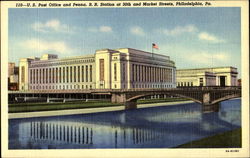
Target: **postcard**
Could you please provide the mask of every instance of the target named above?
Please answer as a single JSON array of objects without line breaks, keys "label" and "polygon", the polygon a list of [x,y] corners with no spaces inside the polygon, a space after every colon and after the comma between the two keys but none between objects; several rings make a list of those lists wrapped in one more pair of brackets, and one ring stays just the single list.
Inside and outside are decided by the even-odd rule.
[{"label": "postcard", "polygon": [[2,150],[3,157],[249,157],[249,18],[248,1],[1,1],[1,118]]}]

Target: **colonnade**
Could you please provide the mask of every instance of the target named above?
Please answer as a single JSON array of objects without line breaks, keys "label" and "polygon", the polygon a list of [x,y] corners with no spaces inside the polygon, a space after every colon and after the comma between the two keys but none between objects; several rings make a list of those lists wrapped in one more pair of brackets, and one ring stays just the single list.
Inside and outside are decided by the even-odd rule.
[{"label": "colonnade", "polygon": [[[87,65],[79,65],[71,66],[53,67],[45,68],[47,67],[35,68],[30,68],[29,71],[29,77],[30,89],[54,89],[55,87],[51,88],[50,84],[56,85],[54,84],[61,84],[76,83],[93,82],[93,66],[94,65],[91,64]],[[38,85],[42,85],[39,88]],[[65,86],[64,89],[68,89]],[[62,86],[61,89],[63,89]]]}]

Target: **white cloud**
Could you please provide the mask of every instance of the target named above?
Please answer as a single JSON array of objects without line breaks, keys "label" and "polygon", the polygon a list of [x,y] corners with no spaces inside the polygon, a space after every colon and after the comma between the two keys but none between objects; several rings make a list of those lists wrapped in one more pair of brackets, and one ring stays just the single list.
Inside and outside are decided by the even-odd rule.
[{"label": "white cloud", "polygon": [[108,26],[100,26],[99,30],[101,31],[99,32],[112,32],[112,28]]},{"label": "white cloud", "polygon": [[64,54],[72,54],[73,50],[63,41],[48,41],[36,39],[31,39],[23,42],[21,42],[21,46],[28,49],[33,50],[36,52],[38,52],[45,53],[49,51],[53,51],[57,53]]},{"label": "white cloud", "polygon": [[202,32],[198,34],[199,39],[211,42],[216,43],[226,42],[224,40],[220,39],[217,37],[213,35],[206,32]]},{"label": "white cloud", "polygon": [[179,35],[185,33],[190,33],[197,32],[198,30],[198,28],[196,26],[192,25],[187,25],[185,26],[176,26],[175,28],[171,29],[160,29],[159,31],[160,33],[164,33],[166,35],[170,36],[174,36]]},{"label": "white cloud", "polygon": [[96,27],[92,27],[88,28],[88,31],[91,32],[104,32],[105,33],[112,32],[112,27],[108,26],[101,26],[97,28]]},{"label": "white cloud", "polygon": [[140,27],[139,26],[135,26],[130,28],[130,32],[135,35],[142,36],[146,35],[145,34],[144,30]]},{"label": "white cloud", "polygon": [[186,59],[190,61],[198,64],[207,65],[212,65],[213,63],[218,64],[216,63],[221,64],[226,64],[229,60],[229,58],[228,53],[222,52],[213,53],[205,52],[202,52],[198,53],[188,53],[188,56],[187,54]]},{"label": "white cloud", "polygon": [[75,27],[69,27],[68,25],[64,24],[62,24],[59,20],[55,19],[51,19],[53,20],[50,20],[44,23],[38,22],[33,23],[31,26],[33,29],[34,30],[40,32],[44,32],[44,33],[48,32],[52,32],[69,33],[73,33],[73,29],[74,31]]}]

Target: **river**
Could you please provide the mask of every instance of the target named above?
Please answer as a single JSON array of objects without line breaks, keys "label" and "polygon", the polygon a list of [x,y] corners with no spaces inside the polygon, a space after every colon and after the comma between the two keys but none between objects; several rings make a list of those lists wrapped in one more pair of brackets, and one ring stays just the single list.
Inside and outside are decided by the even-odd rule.
[{"label": "river", "polygon": [[9,119],[9,149],[78,149],[101,148],[170,148],[192,141],[241,127],[241,99],[234,99],[222,102],[221,101],[219,112],[203,113],[201,111],[201,105],[196,103],[192,103],[170,106],[153,107],[149,108],[110,112],[63,116],[43,117],[16,119]]}]

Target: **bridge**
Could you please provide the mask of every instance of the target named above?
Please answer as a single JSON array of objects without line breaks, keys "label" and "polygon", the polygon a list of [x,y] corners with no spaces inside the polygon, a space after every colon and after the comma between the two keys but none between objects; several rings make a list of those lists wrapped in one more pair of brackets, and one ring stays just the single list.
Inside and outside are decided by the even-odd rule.
[{"label": "bridge", "polygon": [[83,98],[83,94],[88,95],[86,94],[97,95],[106,95],[111,96],[111,103],[122,103],[125,105],[125,109],[132,109],[137,108],[137,99],[143,98],[147,96],[162,95],[169,95],[187,98],[197,103],[202,104],[202,108],[204,112],[214,111],[218,111],[219,107],[219,102],[230,99],[241,97],[241,87],[235,86],[229,86],[227,87],[192,87],[170,88],[159,88],[151,89],[153,88],[135,89],[100,89],[84,90],[80,89],[64,90],[41,90],[25,91],[21,91],[9,92],[9,99],[15,97],[20,97],[35,96],[38,98],[44,97],[48,99],[53,98],[61,99],[65,99],[65,97],[74,97],[80,100]]}]

